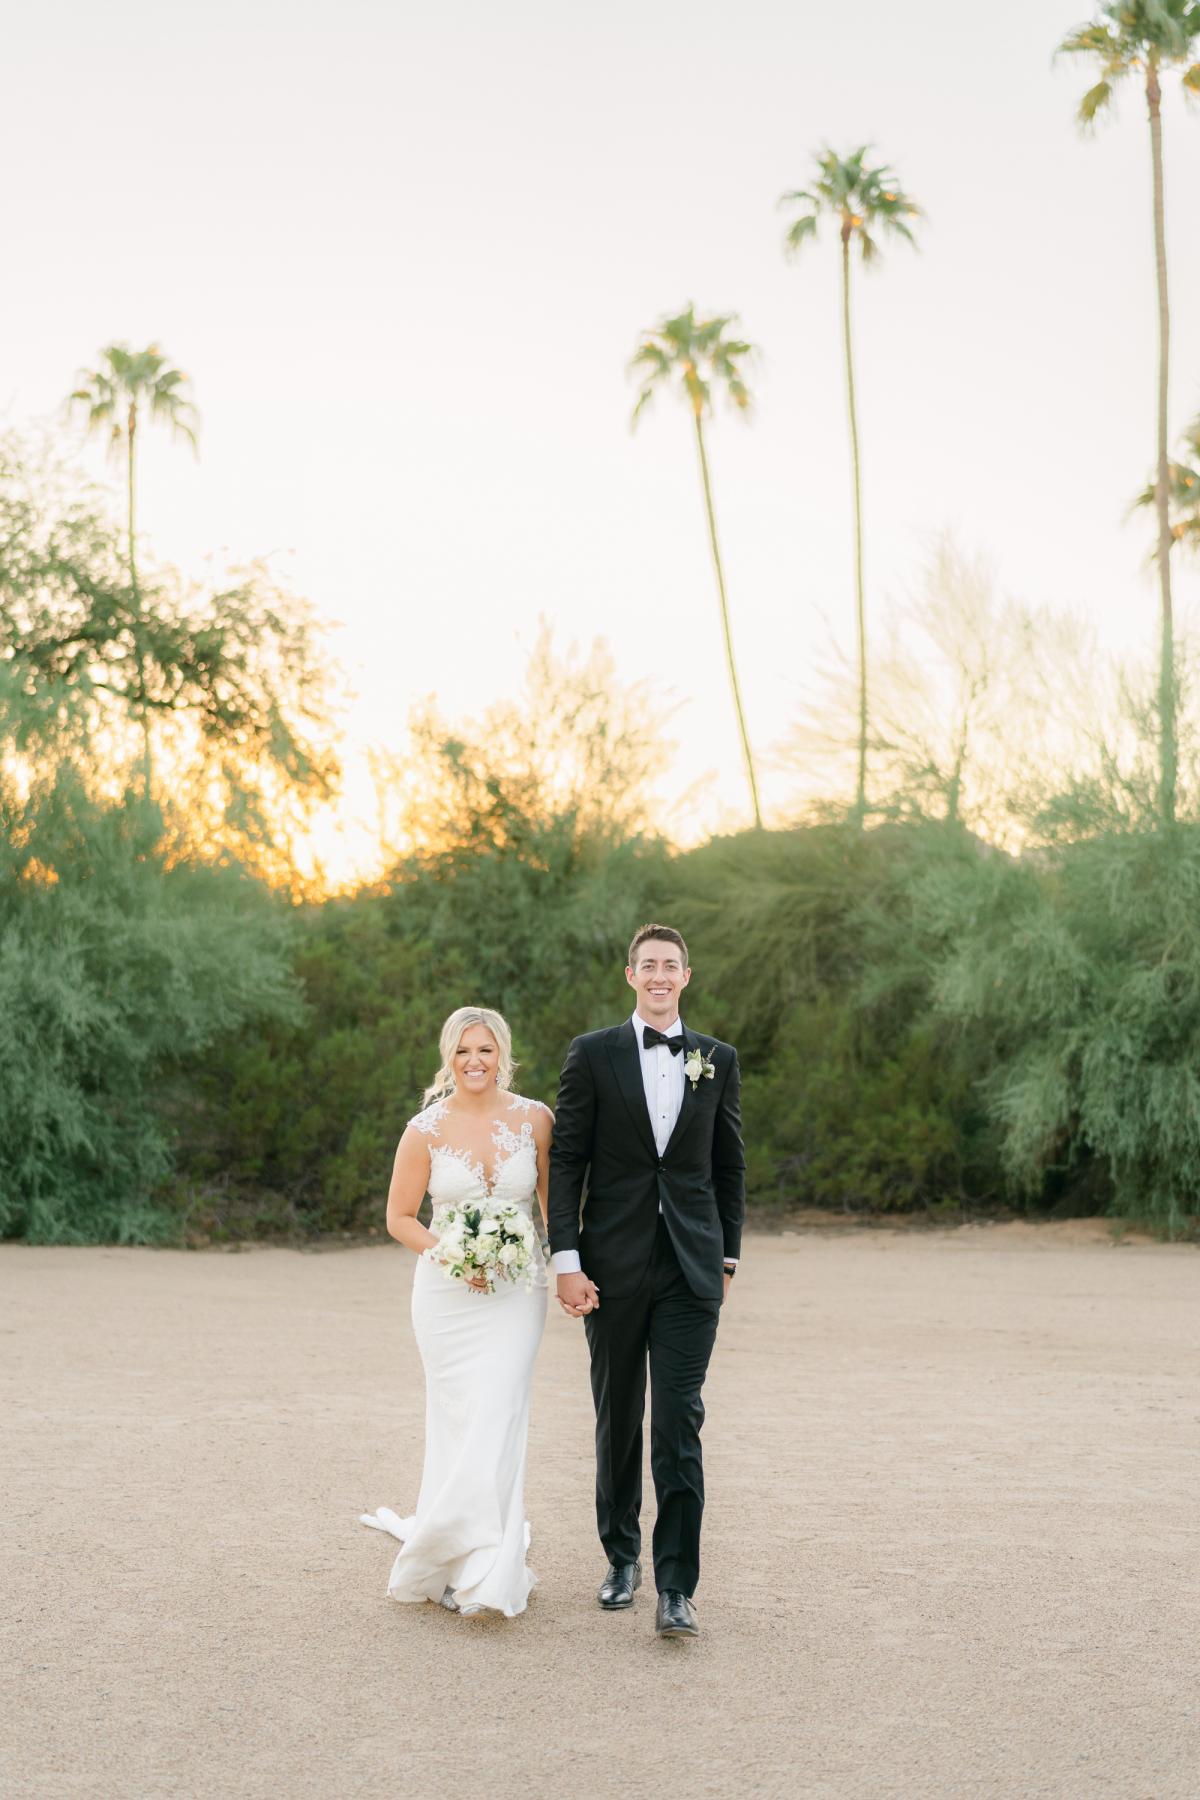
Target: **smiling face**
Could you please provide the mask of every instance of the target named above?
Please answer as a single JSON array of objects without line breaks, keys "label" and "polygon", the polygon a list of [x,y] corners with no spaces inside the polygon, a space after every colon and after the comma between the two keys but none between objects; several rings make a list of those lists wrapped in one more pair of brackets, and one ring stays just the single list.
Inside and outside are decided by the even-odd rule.
[{"label": "smiling face", "polygon": [[691,969],[684,966],[683,954],[677,945],[667,940],[648,938],[638,945],[635,953],[637,966],[626,967],[626,979],[638,996],[638,1012],[648,1022],[659,1026],[672,1023],[678,1014],[680,995],[690,980]]},{"label": "smiling face", "polygon": [[499,1048],[494,1037],[487,1027],[477,1024],[466,1027],[462,1034],[452,1060],[452,1070],[457,1088],[464,1093],[481,1093],[495,1084],[499,1065]]}]

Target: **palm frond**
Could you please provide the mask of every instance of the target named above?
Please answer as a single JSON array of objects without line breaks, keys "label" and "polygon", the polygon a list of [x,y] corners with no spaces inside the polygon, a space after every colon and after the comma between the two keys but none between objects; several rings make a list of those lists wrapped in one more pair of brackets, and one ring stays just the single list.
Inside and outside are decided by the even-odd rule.
[{"label": "palm frond", "polygon": [[914,233],[901,217],[885,217],[886,227],[890,232],[906,241],[915,249],[919,248]]},{"label": "palm frond", "polygon": [[[1200,419],[1196,419],[1188,428],[1183,437],[1182,447],[1184,454],[1177,460],[1169,462],[1167,468],[1167,498],[1172,542],[1200,549]],[[1151,479],[1129,505],[1129,514],[1155,506],[1157,499],[1157,484]]]},{"label": "palm frond", "polygon": [[792,224],[785,235],[785,248],[792,253],[797,252],[809,237],[816,238],[818,227],[818,219],[815,212],[799,216]]},{"label": "palm frond", "polygon": [[635,367],[646,362],[658,365],[665,365],[667,361],[666,355],[661,345],[650,338],[646,338],[639,346],[630,362],[630,367]]},{"label": "palm frond", "polygon": [[1113,98],[1113,82],[1109,79],[1102,79],[1084,94],[1079,105],[1077,116],[1080,123],[1086,127],[1094,124],[1098,116],[1110,106]]},{"label": "palm frond", "polygon": [[1067,34],[1057,47],[1055,55],[1088,54],[1103,58],[1110,54],[1116,41],[1114,34],[1109,26],[1099,21],[1094,21],[1075,28]]},{"label": "palm frond", "polygon": [[630,429],[635,430],[642,412],[653,402],[656,390],[654,386],[648,383],[642,388],[638,396],[630,418]]},{"label": "palm frond", "polygon": [[739,410],[745,412],[749,410],[752,404],[752,399],[746,386],[740,377],[731,374],[727,379],[726,392],[733,405]]}]

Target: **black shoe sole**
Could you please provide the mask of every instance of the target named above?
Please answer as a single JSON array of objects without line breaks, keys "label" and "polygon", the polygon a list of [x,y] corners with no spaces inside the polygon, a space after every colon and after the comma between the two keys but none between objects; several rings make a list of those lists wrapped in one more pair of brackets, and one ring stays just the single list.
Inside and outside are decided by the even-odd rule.
[{"label": "black shoe sole", "polygon": [[699,1629],[695,1627],[675,1626],[659,1627],[655,1631],[660,1638],[697,1638],[700,1634]]}]

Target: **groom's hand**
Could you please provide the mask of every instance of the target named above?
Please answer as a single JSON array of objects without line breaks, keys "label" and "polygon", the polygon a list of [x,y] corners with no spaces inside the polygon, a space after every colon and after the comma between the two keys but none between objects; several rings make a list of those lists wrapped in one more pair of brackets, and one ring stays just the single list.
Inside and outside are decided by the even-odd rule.
[{"label": "groom's hand", "polygon": [[556,1294],[559,1302],[565,1312],[572,1317],[584,1316],[599,1307],[600,1299],[597,1287],[583,1272],[558,1274],[556,1281]]}]

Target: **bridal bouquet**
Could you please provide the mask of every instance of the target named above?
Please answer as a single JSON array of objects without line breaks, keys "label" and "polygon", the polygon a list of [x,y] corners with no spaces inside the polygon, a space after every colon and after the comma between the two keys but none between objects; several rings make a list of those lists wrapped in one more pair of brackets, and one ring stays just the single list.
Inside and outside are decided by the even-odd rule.
[{"label": "bridal bouquet", "polygon": [[517,1205],[486,1208],[450,1207],[440,1210],[432,1225],[439,1234],[438,1243],[427,1251],[431,1261],[440,1264],[447,1279],[464,1281],[481,1272],[486,1278],[488,1293],[495,1293],[497,1280],[513,1282],[524,1279],[527,1292],[532,1289],[535,1270],[541,1262],[541,1250],[531,1216]]}]

